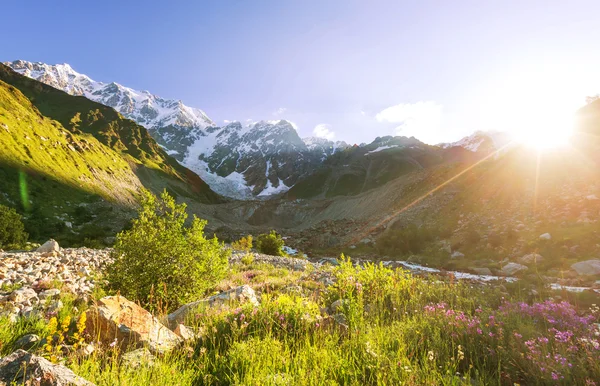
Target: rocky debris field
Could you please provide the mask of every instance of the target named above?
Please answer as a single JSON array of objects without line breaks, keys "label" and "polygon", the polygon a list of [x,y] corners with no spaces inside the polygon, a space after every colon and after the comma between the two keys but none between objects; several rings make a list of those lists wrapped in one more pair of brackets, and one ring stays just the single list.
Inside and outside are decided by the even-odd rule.
[{"label": "rocky debris field", "polygon": [[45,311],[56,312],[62,307],[59,297],[62,292],[69,292],[79,297],[85,298],[91,294],[96,285],[96,274],[110,259],[110,249],[98,250],[85,248],[71,249],[62,249],[55,240],[50,240],[35,251],[29,252],[0,252],[0,315],[8,316],[13,320],[20,316],[27,316],[32,313]]}]

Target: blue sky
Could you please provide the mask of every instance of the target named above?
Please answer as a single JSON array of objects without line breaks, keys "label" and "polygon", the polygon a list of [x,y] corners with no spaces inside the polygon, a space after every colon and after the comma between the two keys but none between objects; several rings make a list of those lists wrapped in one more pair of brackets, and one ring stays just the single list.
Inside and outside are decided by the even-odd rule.
[{"label": "blue sky", "polygon": [[114,81],[133,88],[148,90],[163,97],[180,99],[190,106],[201,108],[218,124],[226,120],[288,119],[296,124],[301,136],[318,135],[359,143],[381,135],[411,135],[430,143],[455,140],[475,130],[522,130],[527,125],[552,125],[583,103],[586,95],[600,93],[600,46],[598,42],[600,6],[599,1],[399,1],[307,1],[69,1],[12,1],[2,5],[4,37],[0,51],[0,61],[20,59],[50,63],[68,63],[76,70],[104,83]]}]

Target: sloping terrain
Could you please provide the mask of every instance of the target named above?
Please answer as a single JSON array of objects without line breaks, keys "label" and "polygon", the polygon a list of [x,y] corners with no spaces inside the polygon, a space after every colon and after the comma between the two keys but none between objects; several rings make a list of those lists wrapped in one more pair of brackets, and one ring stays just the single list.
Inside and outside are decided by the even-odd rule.
[{"label": "sloping terrain", "polygon": [[[63,225],[67,222],[72,225],[81,219],[81,224],[91,221],[100,211],[114,207],[129,208],[135,205],[137,193],[143,187],[155,192],[167,189],[181,199],[210,203],[223,201],[198,176],[183,167],[165,153],[148,134],[144,128],[124,118],[112,109],[81,97],[74,97],[48,86],[17,74],[5,66],[0,65],[0,138],[2,145],[0,156],[0,174],[1,201],[17,208],[36,220],[40,227],[46,218],[48,229],[61,222],[62,231],[73,234],[77,231]],[[86,209],[92,203],[100,206],[94,210]],[[110,219],[104,218],[103,227],[111,223]],[[124,220],[120,214],[116,214],[122,226]],[[75,211],[83,218],[76,219]]]},{"label": "sloping terrain", "polygon": [[226,196],[241,199],[251,199],[256,196],[268,196],[286,191],[302,177],[319,166],[322,160],[339,150],[347,147],[346,143],[310,138],[302,141],[291,123],[284,120],[252,122],[243,125],[239,122],[233,122],[220,128],[201,110],[187,106],[178,100],[167,100],[146,91],[137,91],[119,84],[98,82],[73,70],[68,64],[50,65],[17,60],[5,64],[21,74],[77,96],[82,96],[113,108],[124,116],[144,126],[158,143],[179,162],[192,170],[208,183],[215,192]]}]

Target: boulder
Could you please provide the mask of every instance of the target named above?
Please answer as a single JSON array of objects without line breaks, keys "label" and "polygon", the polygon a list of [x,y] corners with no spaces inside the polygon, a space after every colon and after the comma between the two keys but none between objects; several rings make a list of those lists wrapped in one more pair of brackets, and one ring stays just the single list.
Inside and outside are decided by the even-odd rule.
[{"label": "boulder", "polygon": [[333,315],[334,314],[339,313],[343,308],[343,307],[349,303],[349,300],[345,299],[339,299],[335,301],[330,305],[330,309]]},{"label": "boulder", "polygon": [[546,240],[551,240],[552,238],[551,234],[549,233],[545,233],[541,235],[540,234],[539,239]]},{"label": "boulder", "polygon": [[488,268],[483,267],[485,268],[472,267],[470,270],[479,275],[492,275],[492,271]]},{"label": "boulder", "polygon": [[121,296],[108,296],[101,299],[91,308],[86,313],[86,327],[92,338],[106,344],[117,343],[121,349],[146,347],[154,353],[161,354],[169,352],[183,341],[174,333],[162,324],[148,312],[136,304]]},{"label": "boulder", "polygon": [[38,248],[37,247],[36,252],[43,253],[55,252],[59,252],[60,250],[59,244],[53,239],[50,239]]},{"label": "boulder", "polygon": [[14,348],[17,349],[29,350],[35,346],[40,344],[41,340],[41,339],[38,335],[34,334],[26,334],[17,340],[14,344]]},{"label": "boulder", "polygon": [[571,268],[576,271],[578,275],[585,275],[587,276],[600,275],[600,259],[591,259],[593,260],[588,260],[575,263],[571,265]]},{"label": "boulder", "polygon": [[460,258],[464,258],[465,256],[464,254],[458,251],[454,251],[451,255],[451,258],[454,259]]},{"label": "boulder", "polygon": [[93,386],[94,384],[74,374],[71,370],[64,366],[55,364],[41,357],[34,355],[23,350],[18,350],[0,360],[0,385],[11,385],[44,386]]},{"label": "boulder", "polygon": [[590,201],[595,201],[600,199],[594,194],[593,194],[591,195],[586,196],[586,199]]},{"label": "boulder", "polygon": [[168,325],[172,328],[183,322],[188,314],[195,309],[217,306],[234,302],[249,302],[255,305],[259,304],[258,300],[254,291],[249,285],[244,285],[204,299],[186,304],[167,316]]},{"label": "boulder", "polygon": [[501,270],[503,274],[510,276],[515,274],[519,272],[527,270],[528,268],[527,266],[516,263],[511,262],[511,263],[506,264]]},{"label": "boulder", "polygon": [[35,291],[31,288],[27,287],[23,287],[21,288],[16,290],[11,293],[9,297],[10,300],[16,303],[21,303],[32,300],[38,300],[37,295]]},{"label": "boulder", "polygon": [[543,256],[540,255],[536,253],[533,253],[525,255],[518,260],[522,264],[528,265],[535,264],[539,263],[544,260]]},{"label": "boulder", "polygon": [[196,338],[196,334],[189,328],[182,324],[178,324],[176,328],[174,329],[174,333],[179,336],[182,340],[186,342],[195,340]]}]

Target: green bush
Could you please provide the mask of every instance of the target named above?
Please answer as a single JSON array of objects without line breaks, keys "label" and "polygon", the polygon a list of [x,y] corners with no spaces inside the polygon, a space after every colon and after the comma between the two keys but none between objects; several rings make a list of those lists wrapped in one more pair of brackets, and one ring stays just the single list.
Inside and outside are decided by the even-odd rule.
[{"label": "green bush", "polygon": [[147,306],[170,309],[203,296],[207,290],[216,284],[227,271],[229,251],[215,237],[211,239],[205,238],[203,231],[207,222],[195,217],[189,227],[183,226],[187,217],[185,204],[177,205],[172,197],[165,190],[159,199],[147,191],[144,194],[138,216],[133,222],[132,228],[118,234],[113,253],[114,262],[107,270],[107,278],[111,289],[120,291],[123,296]]},{"label": "green bush", "polygon": [[233,249],[247,252],[251,250],[253,246],[253,239],[252,235],[248,235],[244,237],[243,237],[237,241],[233,242],[232,245]]},{"label": "green bush", "polygon": [[28,235],[25,231],[21,216],[12,208],[0,205],[0,248],[19,248],[27,241]]},{"label": "green bush", "polygon": [[285,253],[283,251],[284,242],[281,237],[276,231],[272,230],[269,234],[263,234],[259,235],[257,242],[257,249],[262,253],[275,256],[285,256]]}]

